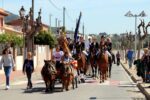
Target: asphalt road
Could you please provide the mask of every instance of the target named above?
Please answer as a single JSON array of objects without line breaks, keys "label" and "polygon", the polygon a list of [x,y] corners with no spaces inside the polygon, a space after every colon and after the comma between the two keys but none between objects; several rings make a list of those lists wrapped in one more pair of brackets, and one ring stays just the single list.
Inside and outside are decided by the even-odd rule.
[{"label": "asphalt road", "polygon": [[145,97],[139,90],[127,74],[122,67],[123,66],[119,66],[113,65],[112,68],[112,77],[106,81],[105,82],[105,83],[100,84],[99,81],[91,78],[86,78],[86,83],[79,84],[79,86],[77,89],[68,91],[60,92],[60,89],[61,85],[56,85],[56,88],[54,93],[46,93],[44,92],[45,86],[41,78],[40,74],[38,74],[38,73],[33,76],[33,80],[34,86],[32,90],[26,90],[26,78],[23,78],[15,81],[10,84],[12,84],[9,90],[5,90],[5,86],[4,85],[0,85],[0,100],[146,100]]}]

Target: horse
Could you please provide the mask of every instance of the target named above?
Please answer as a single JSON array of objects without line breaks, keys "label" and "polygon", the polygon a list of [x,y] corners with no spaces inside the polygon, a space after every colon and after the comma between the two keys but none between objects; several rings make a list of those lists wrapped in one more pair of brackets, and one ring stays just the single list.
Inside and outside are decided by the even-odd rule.
[{"label": "horse", "polygon": [[84,53],[83,55],[82,51],[80,54],[79,52],[76,56],[78,66],[77,71],[78,71],[78,75],[81,75],[79,74],[84,73],[84,75],[86,75],[87,69],[88,66],[86,62],[86,57]]},{"label": "horse", "polygon": [[90,62],[92,70],[92,77],[95,77],[96,79],[97,73],[97,64],[96,59],[97,57],[96,52],[91,52],[90,55]]},{"label": "horse", "polygon": [[[69,89],[69,87],[72,82],[72,86],[74,90],[74,76],[73,69],[71,65],[72,64],[64,64],[64,68],[63,66],[64,70],[64,71],[62,75],[62,92],[64,88],[67,92]],[[76,86],[77,86],[77,85],[76,84]]]},{"label": "horse", "polygon": [[101,50],[98,54],[97,59],[97,63],[99,68],[100,76],[100,83],[103,82],[105,82],[103,81],[107,79],[108,63],[108,56],[106,52],[101,52]]},{"label": "horse", "polygon": [[52,92],[54,89],[54,87],[56,75],[57,71],[56,71],[54,63],[50,60],[44,60],[44,64],[45,63],[41,71],[41,74],[45,83],[46,87],[45,92],[49,92],[49,88]]}]

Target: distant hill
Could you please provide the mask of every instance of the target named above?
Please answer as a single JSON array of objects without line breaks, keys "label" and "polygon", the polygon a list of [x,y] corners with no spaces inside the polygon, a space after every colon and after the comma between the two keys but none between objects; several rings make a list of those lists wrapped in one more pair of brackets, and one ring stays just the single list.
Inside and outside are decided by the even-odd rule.
[{"label": "distant hill", "polygon": [[15,20],[19,18],[19,16],[8,11],[6,11],[9,15],[4,18],[5,22],[6,23],[11,22],[9,21]]}]

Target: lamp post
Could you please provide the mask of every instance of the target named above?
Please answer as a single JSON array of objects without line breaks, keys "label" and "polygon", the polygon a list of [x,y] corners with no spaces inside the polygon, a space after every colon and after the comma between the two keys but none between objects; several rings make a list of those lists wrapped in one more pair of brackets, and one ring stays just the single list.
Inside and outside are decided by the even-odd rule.
[{"label": "lamp post", "polygon": [[35,22],[33,19],[34,18],[33,15],[34,15],[33,12],[33,8],[34,7],[30,8],[29,14],[25,15],[25,10],[23,6],[22,6],[20,10],[19,9],[20,18],[22,22],[22,30],[23,34],[24,46],[24,59],[26,59],[26,56],[27,52],[32,52],[32,59],[34,55],[34,37],[37,32],[41,30],[42,23],[41,22],[41,8],[40,11],[38,13],[38,19],[37,17]]},{"label": "lamp post", "polygon": [[137,18],[140,17],[145,17],[146,15],[144,11],[142,11],[139,15],[137,14],[132,14],[131,11],[129,11],[124,15],[127,17],[134,17],[135,19],[135,45],[134,50],[135,48],[135,53],[136,55],[137,43],[136,45],[137,41]]}]

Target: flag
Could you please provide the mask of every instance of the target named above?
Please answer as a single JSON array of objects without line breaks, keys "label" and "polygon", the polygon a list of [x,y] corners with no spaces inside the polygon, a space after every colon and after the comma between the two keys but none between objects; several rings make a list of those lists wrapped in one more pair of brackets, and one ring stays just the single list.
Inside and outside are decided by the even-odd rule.
[{"label": "flag", "polygon": [[74,40],[75,44],[77,40],[77,35],[79,30],[80,22],[82,14],[81,11],[79,17],[79,18],[76,25],[74,36]]}]

